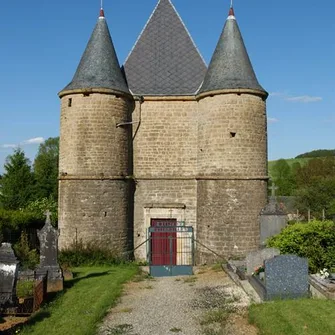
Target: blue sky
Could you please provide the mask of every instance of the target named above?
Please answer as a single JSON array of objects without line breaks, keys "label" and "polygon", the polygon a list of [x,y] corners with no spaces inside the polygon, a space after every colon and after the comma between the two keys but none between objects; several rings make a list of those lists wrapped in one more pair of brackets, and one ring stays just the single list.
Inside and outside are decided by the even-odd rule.
[{"label": "blue sky", "polygon": [[[269,159],[289,158],[314,149],[333,149],[335,136],[335,45],[334,40],[335,22],[333,18],[335,2],[330,0],[319,2],[310,0],[278,1],[260,0],[256,1],[234,0],[235,13],[260,84],[271,94],[268,100],[268,135]],[[42,140],[59,135],[59,101],[57,93],[70,82],[96,22],[101,0],[45,0],[19,1],[0,1],[0,39],[1,43],[0,62],[0,114],[0,174],[7,155],[12,154],[14,146],[20,145],[29,157],[32,161]],[[180,14],[205,60],[209,62],[228,13],[230,0],[172,0]],[[104,9],[121,65],[127,56],[158,0],[104,0]]]}]

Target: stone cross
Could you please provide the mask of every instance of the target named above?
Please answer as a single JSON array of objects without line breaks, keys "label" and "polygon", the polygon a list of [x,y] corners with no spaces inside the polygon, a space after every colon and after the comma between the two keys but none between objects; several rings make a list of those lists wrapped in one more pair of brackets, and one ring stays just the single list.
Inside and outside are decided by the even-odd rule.
[{"label": "stone cross", "polygon": [[51,215],[52,213],[48,210],[43,214],[46,216],[46,221],[44,222],[50,224],[51,222]]},{"label": "stone cross", "polygon": [[44,214],[46,215],[46,219],[44,227],[38,231],[38,235],[40,243],[40,265],[44,267],[47,266],[58,266],[57,259],[57,245],[59,232],[51,224],[51,213],[48,209]]},{"label": "stone cross", "polygon": [[271,190],[271,196],[274,197],[276,196],[276,190],[279,188],[274,184],[276,183],[272,183],[272,186],[268,188]]}]

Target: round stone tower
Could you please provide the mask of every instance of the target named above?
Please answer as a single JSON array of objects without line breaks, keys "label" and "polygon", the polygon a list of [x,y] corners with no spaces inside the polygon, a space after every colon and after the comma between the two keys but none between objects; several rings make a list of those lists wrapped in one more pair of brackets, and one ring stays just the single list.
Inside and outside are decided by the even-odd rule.
[{"label": "round stone tower", "polygon": [[[267,202],[267,128],[266,105],[265,101],[268,95],[258,82],[250,61],[232,7],[229,14],[203,83],[198,95],[199,109],[198,132],[198,166],[197,239],[211,250],[226,257],[242,255],[259,247],[259,226],[258,215]],[[214,254],[198,246],[198,259],[200,263],[210,262]]]},{"label": "round stone tower", "polygon": [[59,166],[59,226],[60,230],[59,247],[63,249],[77,243],[98,243],[103,242],[104,246],[119,252],[128,251],[131,233],[129,228],[129,186],[126,178],[129,174],[131,145],[131,135],[130,128],[119,125],[127,122],[131,119],[132,98],[121,70],[105,18],[103,10],[101,10],[100,16],[83,55],[72,82],[59,93],[61,100],[60,157]]}]

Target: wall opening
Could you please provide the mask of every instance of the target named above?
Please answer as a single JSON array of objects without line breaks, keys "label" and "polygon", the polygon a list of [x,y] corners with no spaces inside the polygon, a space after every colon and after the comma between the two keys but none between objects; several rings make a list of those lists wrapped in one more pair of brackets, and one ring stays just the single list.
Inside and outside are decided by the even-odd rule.
[{"label": "wall opening", "polygon": [[236,136],[236,132],[230,132],[230,136],[231,138],[235,138]]},{"label": "wall opening", "polygon": [[72,98],[69,98],[68,101],[68,107],[72,107]]}]

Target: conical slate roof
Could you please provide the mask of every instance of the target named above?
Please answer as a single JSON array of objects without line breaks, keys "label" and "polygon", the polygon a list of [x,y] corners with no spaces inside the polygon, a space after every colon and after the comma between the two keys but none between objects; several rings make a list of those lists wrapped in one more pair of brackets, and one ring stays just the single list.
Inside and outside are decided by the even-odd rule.
[{"label": "conical slate roof", "polygon": [[125,63],[124,68],[128,84],[132,93],[136,95],[194,95],[198,90],[203,80],[206,70],[206,65],[179,15],[170,0],[160,0],[157,5],[129,55]]},{"label": "conical slate roof", "polygon": [[104,14],[103,10],[100,11],[100,16],[82,57],[79,65],[71,83],[65,87],[63,91],[70,90],[92,88],[105,88],[120,91],[129,94],[129,90],[119,64]]},{"label": "conical slate roof", "polygon": [[260,84],[259,84],[254,71],[246,49],[235,17],[233,8],[231,8],[220,38],[210,64],[200,91],[200,93],[226,89],[250,89],[263,91],[266,95],[267,94]]}]

